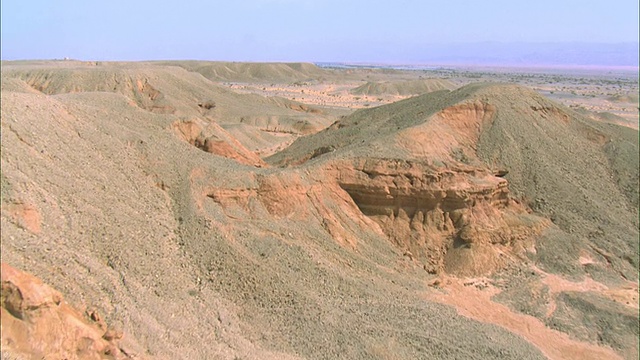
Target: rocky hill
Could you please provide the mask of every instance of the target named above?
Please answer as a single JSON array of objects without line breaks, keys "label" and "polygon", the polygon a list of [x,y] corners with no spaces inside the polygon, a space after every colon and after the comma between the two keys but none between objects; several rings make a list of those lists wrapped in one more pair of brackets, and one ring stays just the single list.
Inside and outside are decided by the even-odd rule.
[{"label": "rocky hill", "polygon": [[376,96],[387,95],[405,96],[414,95],[419,95],[441,90],[452,90],[456,87],[454,84],[446,80],[438,79],[424,79],[422,80],[409,80],[401,81],[379,82],[368,82],[351,90],[351,94],[362,95]]},{"label": "rocky hill", "polygon": [[330,70],[322,69],[311,63],[252,63],[242,62],[177,61],[173,62],[159,62],[159,64],[175,65],[200,74],[210,80],[218,82],[271,83],[290,83],[302,81],[316,80],[320,80],[332,74]]},{"label": "rocky hill", "polygon": [[[52,65],[19,64],[3,67],[2,76],[3,89],[20,92],[38,92],[50,95],[73,98],[92,96],[102,93],[111,93],[121,95],[134,106],[156,114],[172,115],[177,121],[196,122],[205,128],[214,122],[219,125],[214,132],[221,128],[238,139],[243,147],[242,152],[269,152],[280,145],[293,141],[297,136],[311,133],[326,127],[332,119],[317,109],[287,99],[269,98],[247,94],[237,94],[211,82],[199,74],[176,66],[152,66],[141,64],[95,63],[59,62]],[[257,141],[241,136],[245,129],[238,130],[238,124],[250,130],[269,133]],[[214,141],[224,141],[226,134],[222,135]]]},{"label": "rocky hill", "polygon": [[[96,310],[104,321],[124,335],[115,347],[126,356],[157,359],[268,358],[453,358],[634,358],[637,354],[637,317],[632,304],[618,303],[637,294],[638,239],[637,204],[637,131],[591,121],[527,89],[510,85],[470,85],[454,91],[440,91],[336,118],[284,100],[231,93],[199,75],[174,66],[129,64],[85,65],[3,64],[1,116],[2,262],[32,274],[59,291],[71,307]],[[3,351],[31,353],[5,337],[8,318],[3,312]],[[270,157],[259,157],[258,150],[277,145],[282,137],[294,143]]]},{"label": "rocky hill", "polygon": [[[484,180],[494,192],[504,187],[505,194],[513,192],[512,198],[555,224],[549,229],[558,229],[574,240],[556,240],[549,243],[568,242],[577,245],[570,258],[562,258],[554,267],[580,268],[578,261],[580,250],[592,258],[611,253],[616,260],[601,260],[630,281],[637,279],[638,254],[634,252],[637,242],[638,154],[637,131],[590,120],[525,88],[508,85],[470,85],[453,92],[440,92],[429,94],[370,110],[361,110],[335,123],[324,131],[298,140],[285,150],[268,158],[269,162],[276,165],[299,164],[318,158],[316,162],[342,161],[346,158],[382,162],[379,158],[389,158],[392,163],[400,159],[409,162],[408,168],[432,169],[434,179],[418,183],[434,184],[442,180],[441,170],[451,174],[450,178],[463,175],[476,185]],[[398,207],[404,201],[389,198],[390,187],[379,186],[387,191],[378,195]],[[473,188],[457,178],[452,187]],[[373,184],[378,177],[365,170]],[[412,201],[422,202],[413,194],[407,194]],[[493,203],[498,200],[492,196],[482,195]],[[416,181],[411,179],[406,187],[411,187]],[[464,201],[479,204],[470,198]],[[388,170],[380,174],[390,175]],[[586,176],[587,172],[598,176]]]}]

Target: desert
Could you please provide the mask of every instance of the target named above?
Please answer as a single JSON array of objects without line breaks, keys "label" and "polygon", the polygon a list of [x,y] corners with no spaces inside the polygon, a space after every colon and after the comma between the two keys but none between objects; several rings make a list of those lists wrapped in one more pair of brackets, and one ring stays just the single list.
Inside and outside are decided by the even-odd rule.
[{"label": "desert", "polygon": [[515,359],[638,359],[638,69],[574,68],[445,67],[413,69],[376,65],[186,61],[110,62],[106,61],[45,60],[1,62],[1,149],[2,359]]}]

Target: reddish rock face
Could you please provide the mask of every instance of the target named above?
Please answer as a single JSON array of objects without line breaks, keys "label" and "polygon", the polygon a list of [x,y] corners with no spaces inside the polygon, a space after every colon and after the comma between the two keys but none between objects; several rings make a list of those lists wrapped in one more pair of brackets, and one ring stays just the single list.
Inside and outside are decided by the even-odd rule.
[{"label": "reddish rock face", "polygon": [[425,270],[432,273],[445,271],[459,275],[478,275],[492,272],[507,264],[513,257],[523,255],[527,248],[533,247],[535,235],[548,225],[548,221],[529,214],[523,206],[510,197],[506,180],[485,169],[461,165],[445,168],[438,168],[423,162],[383,159],[364,159],[338,165],[334,171],[340,187],[348,193],[363,214],[376,222],[393,243],[423,263]]},{"label": "reddish rock face", "polygon": [[3,353],[19,355],[30,358],[81,359],[124,359],[128,357],[120,351],[115,341],[123,336],[121,332],[111,329],[107,330],[105,325],[91,323],[76,310],[64,303],[62,295],[35,277],[2,263],[1,268],[1,295],[0,320],[2,328],[1,341]]},{"label": "reddish rock face", "polygon": [[62,295],[58,292],[44,284],[38,279],[28,274],[22,272],[4,263],[1,265],[2,273],[2,307],[15,317],[22,320],[26,320],[30,316],[30,312],[59,306],[62,300]]},{"label": "reddish rock face", "polygon": [[[524,206],[510,196],[507,180],[494,174],[490,169],[451,163],[445,168],[422,161],[376,158],[356,158],[319,163],[308,169],[290,169],[270,174],[255,174],[251,185],[235,189],[210,186],[204,179],[203,188],[194,192],[195,202],[201,205],[202,215],[208,216],[206,202],[211,202],[228,214],[228,220],[232,222],[236,219],[288,219],[321,225],[336,242],[348,247],[357,247],[362,234],[384,236],[403,253],[408,252],[413,260],[430,273],[446,272],[464,276],[476,276],[490,273],[524,256],[527,251],[534,248],[535,237],[550,224],[547,220],[530,214]],[[211,221],[216,221],[212,214]]]},{"label": "reddish rock face", "polygon": [[[256,175],[253,186],[236,189],[209,188],[201,192],[224,209],[241,209],[249,215],[254,214],[308,221],[314,215],[333,239],[344,245],[357,246],[359,232],[386,236],[402,253],[406,253],[429,273],[445,272],[463,276],[486,275],[524,257],[528,250],[534,251],[535,237],[551,223],[528,212],[526,207],[511,197],[504,171],[492,169],[477,158],[475,149],[482,129],[494,120],[496,106],[476,100],[450,106],[433,114],[423,123],[398,131],[391,128],[386,145],[395,149],[395,156],[374,155],[372,151],[343,157],[328,154],[343,150],[313,139],[322,136],[338,139],[348,129],[337,126],[302,141],[317,145],[294,153],[289,164],[301,165],[311,159],[319,159],[307,166],[307,170],[290,168],[267,175]],[[339,219],[338,212],[356,223],[352,229]],[[354,133],[343,138],[357,145]],[[262,204],[262,209],[253,208],[248,204]],[[365,140],[360,146],[369,146]]]},{"label": "reddish rock face", "polygon": [[220,126],[214,122],[209,123],[198,118],[187,121],[177,121],[172,124],[172,128],[178,137],[196,147],[206,152],[238,161],[243,164],[260,167],[265,167],[266,163],[256,154],[247,149]]},{"label": "reddish rock face", "polygon": [[41,216],[39,211],[34,205],[26,203],[13,203],[6,206],[7,213],[13,220],[19,226],[35,234],[39,234],[41,231]]}]

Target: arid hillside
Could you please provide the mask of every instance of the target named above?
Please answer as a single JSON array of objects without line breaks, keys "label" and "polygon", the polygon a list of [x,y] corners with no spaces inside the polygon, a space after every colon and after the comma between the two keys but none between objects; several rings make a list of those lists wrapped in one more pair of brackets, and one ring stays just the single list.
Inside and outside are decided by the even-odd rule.
[{"label": "arid hillside", "polygon": [[[326,158],[388,157],[394,160],[406,159],[448,169],[470,166],[474,172],[485,171],[506,179],[515,198],[532,210],[550,220],[566,233],[577,233],[582,240],[574,239],[573,244],[585,243],[574,250],[586,251],[592,256],[597,256],[597,251],[613,252],[613,259],[606,262],[628,280],[637,279],[637,241],[638,158],[637,131],[588,119],[525,88],[509,85],[473,84],[450,93],[445,91],[429,94],[370,110],[362,110],[338,121],[322,132],[300,139],[285,150],[270,157],[268,161],[275,165],[299,164],[324,154]],[[572,261],[562,260],[563,266],[573,268]],[[580,255],[573,253],[573,263]],[[587,171],[596,176],[586,176]]]},{"label": "arid hillside", "polygon": [[[250,94],[239,95],[211,82],[198,73],[189,72],[178,66],[147,66],[137,64],[57,62],[51,65],[24,65],[4,66],[2,74],[3,89],[22,92],[37,91],[48,95],[83,96],[88,93],[113,93],[121,95],[133,105],[152,113],[171,115],[179,122],[198,123],[204,128],[214,123],[235,137],[244,147],[253,152],[271,152],[280,145],[287,144],[300,135],[315,132],[327,126],[331,120],[320,110],[291,100],[273,97],[267,98]],[[261,136],[247,137],[245,133],[261,133]]]},{"label": "arid hillside", "polygon": [[351,90],[351,93],[359,95],[370,95],[374,96],[385,95],[398,95],[402,96],[413,95],[418,95],[441,90],[451,90],[455,88],[455,85],[448,81],[437,79],[426,79],[422,80],[414,80],[383,82],[369,82]]},{"label": "arid hillside", "polygon": [[228,82],[259,83],[288,83],[312,80],[320,80],[332,75],[333,71],[322,69],[310,63],[255,63],[237,62],[177,61],[173,62],[158,62],[158,64],[162,64],[179,66],[191,71],[199,73],[211,81]]},{"label": "arid hillside", "polygon": [[[3,356],[41,357],[44,342],[51,351],[68,357],[176,359],[403,359],[407,358],[478,359],[566,359],[637,358],[638,316],[638,130],[594,121],[524,87],[501,84],[472,84],[453,91],[438,91],[378,107],[356,111],[309,105],[285,98],[235,93],[193,66],[219,66],[219,63],[2,63],[1,126],[1,206],[2,296]],[[48,330],[61,328],[71,318],[87,335],[84,342]],[[247,81],[260,78],[250,65],[225,66]],[[323,75],[304,64],[286,66],[313,80]],[[15,328],[41,335],[38,341],[24,340]],[[30,302],[43,311],[27,312]]]}]

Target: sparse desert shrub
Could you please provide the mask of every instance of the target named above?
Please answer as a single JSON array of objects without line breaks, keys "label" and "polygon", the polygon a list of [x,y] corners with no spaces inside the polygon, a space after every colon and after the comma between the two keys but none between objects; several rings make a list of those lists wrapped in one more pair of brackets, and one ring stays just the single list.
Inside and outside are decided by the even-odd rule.
[{"label": "sparse desert shrub", "polygon": [[470,159],[466,154],[462,148],[456,148],[452,150],[451,154],[454,159],[465,164],[469,164],[470,163]]},{"label": "sparse desert shrub", "polygon": [[215,101],[211,100],[206,100],[208,101],[204,101],[197,104],[201,108],[208,110],[216,107],[216,105]]}]

